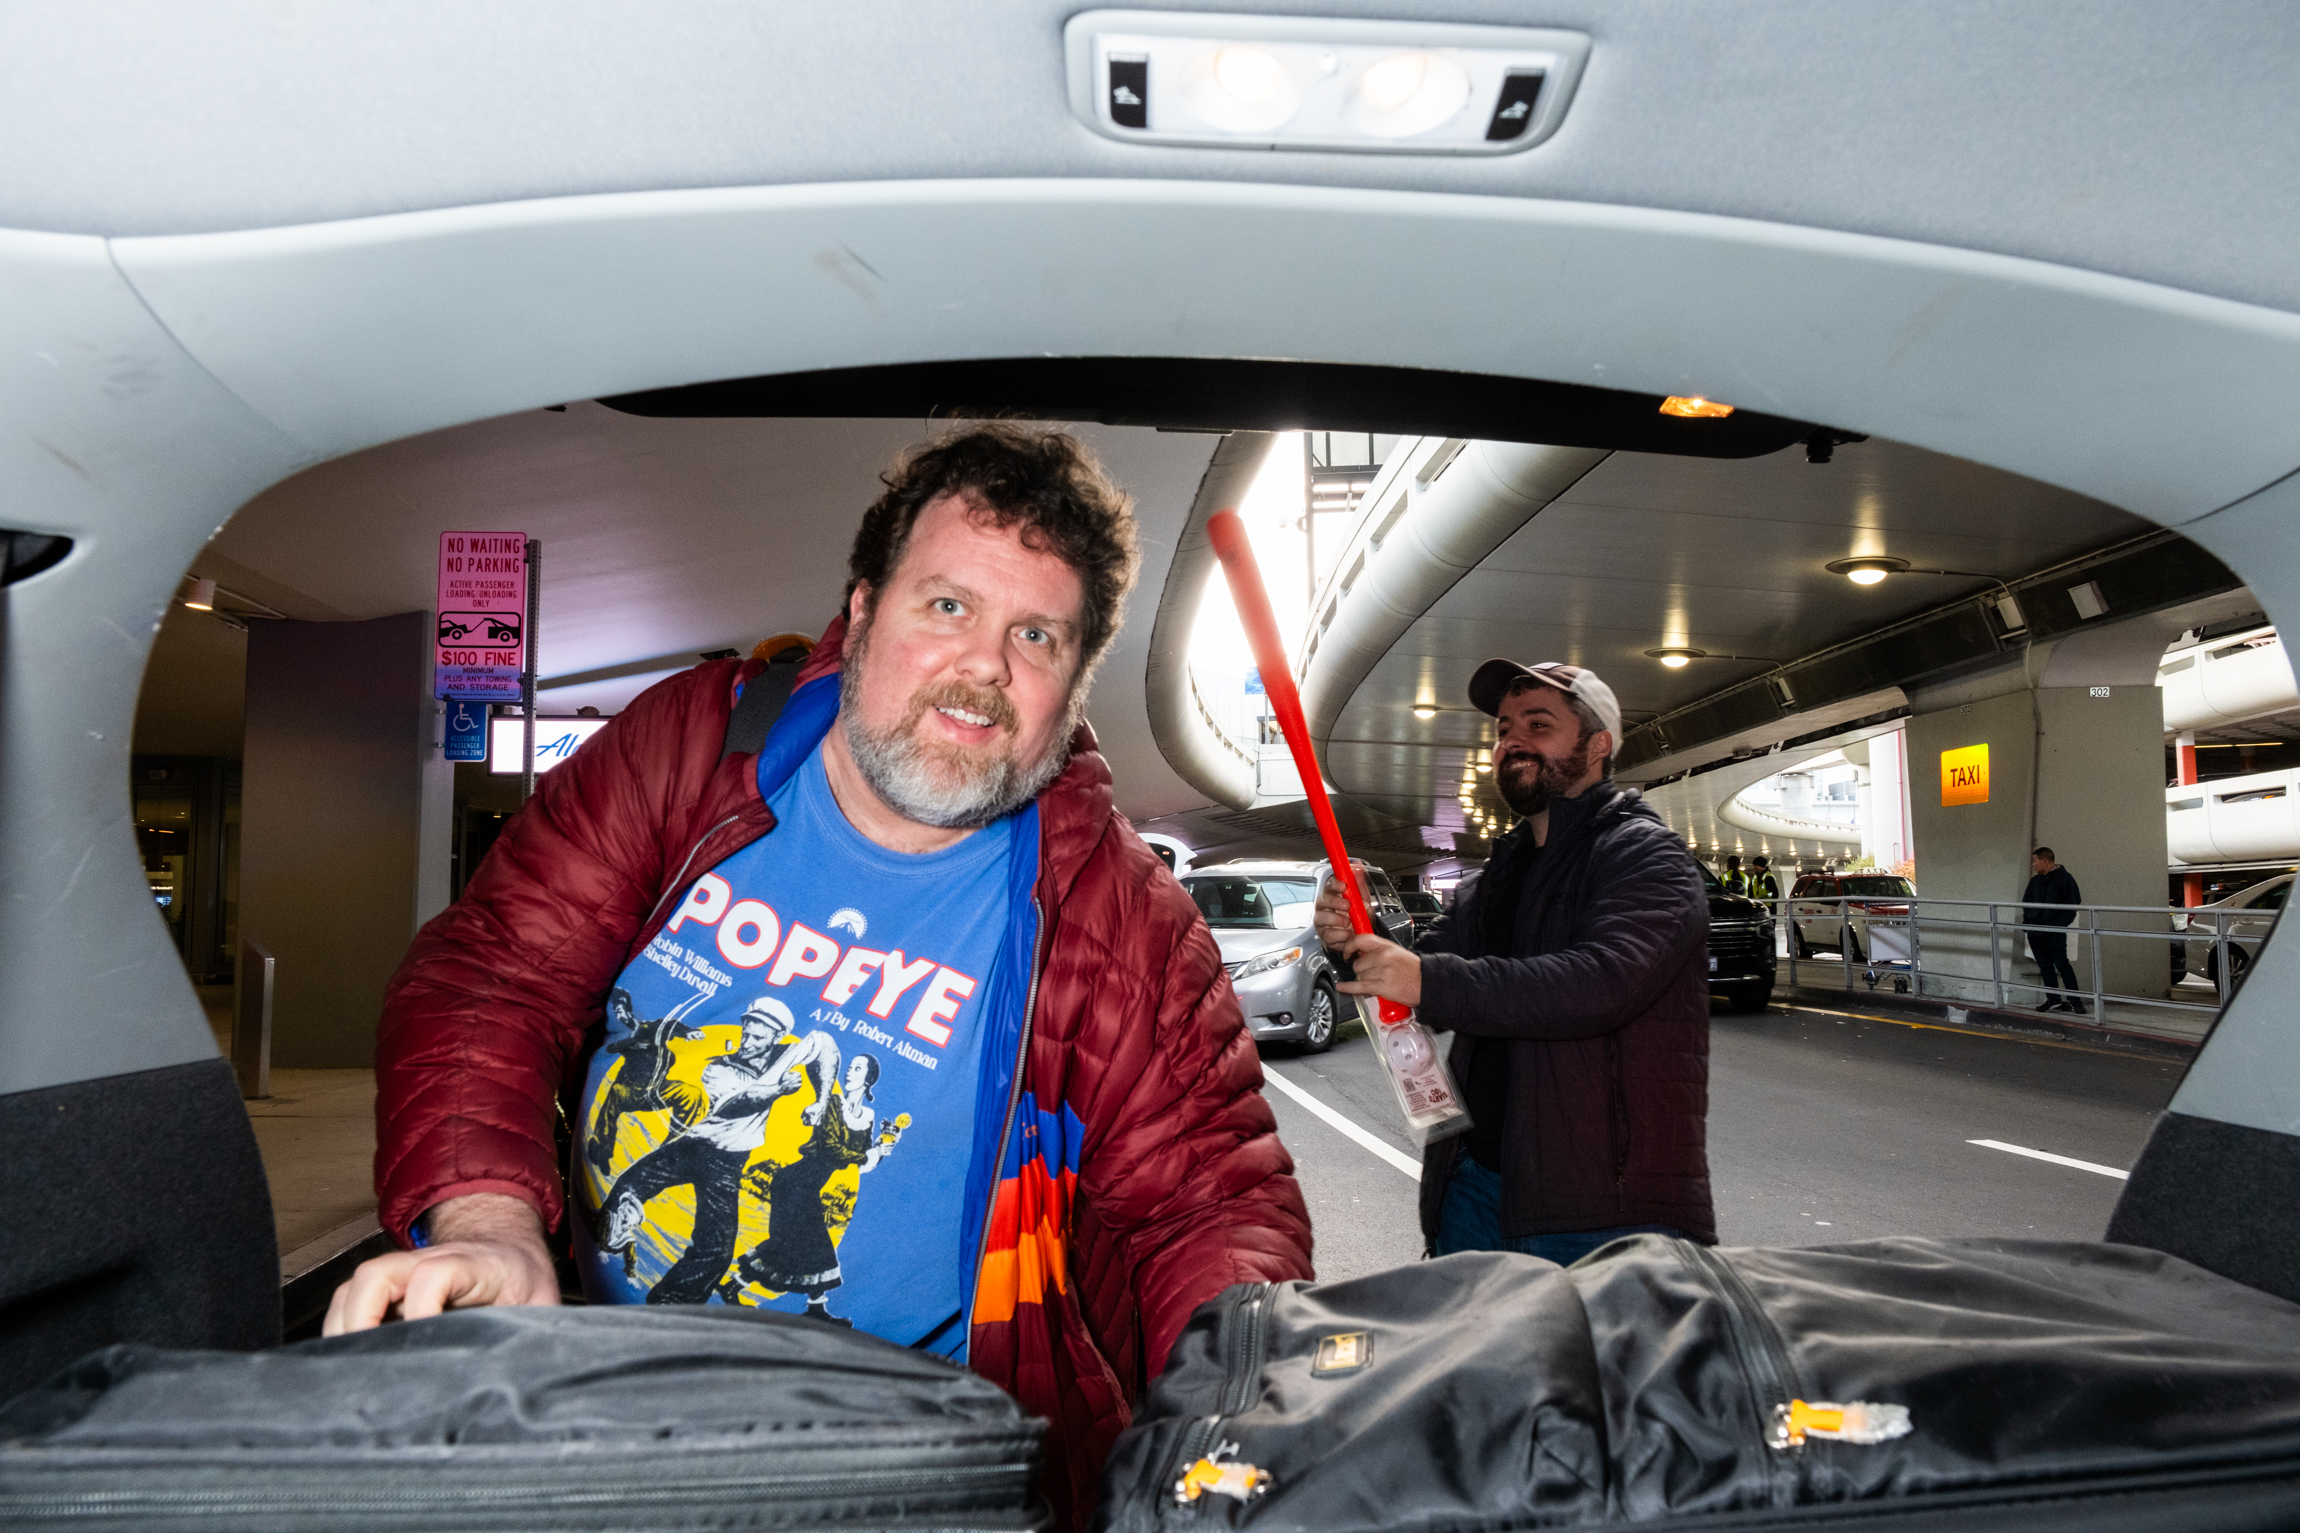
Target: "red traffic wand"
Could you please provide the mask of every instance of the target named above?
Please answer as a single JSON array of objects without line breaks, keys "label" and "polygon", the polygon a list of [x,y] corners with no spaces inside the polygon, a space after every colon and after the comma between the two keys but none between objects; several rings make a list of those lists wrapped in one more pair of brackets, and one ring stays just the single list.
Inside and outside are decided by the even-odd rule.
[{"label": "red traffic wand", "polygon": [[[1208,519],[1207,532],[1222,567],[1272,708],[1299,772],[1330,866],[1347,899],[1353,928],[1361,936],[1375,931],[1326,791],[1271,605],[1241,519],[1234,510],[1222,510]],[[1387,998],[1360,997],[1361,1012],[1373,1033],[1413,1135],[1423,1143],[1467,1130],[1471,1122],[1442,1058],[1409,1007]]]}]

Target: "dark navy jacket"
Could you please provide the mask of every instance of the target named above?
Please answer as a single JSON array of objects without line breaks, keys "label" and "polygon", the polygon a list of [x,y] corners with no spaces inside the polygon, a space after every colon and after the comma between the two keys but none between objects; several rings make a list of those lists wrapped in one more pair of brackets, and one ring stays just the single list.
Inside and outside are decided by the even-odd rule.
[{"label": "dark navy jacket", "polygon": [[[2023,902],[2039,902],[2044,905],[2074,905],[2082,903],[2081,891],[2072,874],[2063,866],[2056,865],[2050,872],[2032,875],[2024,891]],[[2072,925],[2076,912],[2067,909],[2025,908],[2023,914],[2023,924],[2065,927]]]}]

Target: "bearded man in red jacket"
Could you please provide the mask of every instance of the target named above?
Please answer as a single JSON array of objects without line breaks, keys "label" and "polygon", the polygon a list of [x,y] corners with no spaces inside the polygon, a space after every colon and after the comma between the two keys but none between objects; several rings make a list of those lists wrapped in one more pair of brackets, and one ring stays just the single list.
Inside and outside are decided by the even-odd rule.
[{"label": "bearded man in red jacket", "polygon": [[[1118,627],[1137,561],[1128,501],[1068,435],[994,425],[915,450],[889,475],[854,544],[845,611],[788,682],[760,660],[709,662],[649,690],[540,784],[452,908],[424,928],[390,986],[379,1036],[377,1180],[382,1224],[410,1248],[369,1261],[335,1296],[328,1334],[469,1305],[557,1303],[550,1234],[564,1227],[593,1302],[730,1302],[808,1313],[962,1360],[1052,1423],[1046,1491],[1066,1522],[1084,1515],[1107,1448],[1193,1308],[1232,1284],[1310,1276],[1308,1216],[1260,1090],[1260,1064],[1209,934],[1191,900],[1112,806],[1110,772],[1082,718],[1087,680]],[[663,1039],[645,1093],[613,1091],[639,1029]],[[792,687],[762,746],[738,741],[785,682]],[[554,1133],[563,1112],[576,1143],[563,1168]]]}]

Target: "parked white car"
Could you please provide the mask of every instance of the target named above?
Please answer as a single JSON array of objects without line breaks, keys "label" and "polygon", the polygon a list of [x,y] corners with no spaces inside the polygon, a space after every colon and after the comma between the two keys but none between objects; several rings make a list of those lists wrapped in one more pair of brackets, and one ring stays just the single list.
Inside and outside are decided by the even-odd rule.
[{"label": "parked white car", "polygon": [[1792,942],[1799,958],[1809,958],[1818,950],[1841,951],[1854,962],[1866,961],[1871,917],[1896,926],[1906,925],[1915,891],[1910,881],[1897,875],[1869,872],[1807,874],[1798,879],[1791,893]]},{"label": "parked white car", "polygon": [[2256,883],[2212,904],[2174,911],[2173,929],[2191,934],[2185,946],[2188,971],[2201,973],[2216,984],[2220,982],[2216,947],[2222,932],[2228,940],[2231,976],[2230,991],[2241,981],[2253,956],[2269,934],[2292,889],[2296,874],[2286,872]]}]

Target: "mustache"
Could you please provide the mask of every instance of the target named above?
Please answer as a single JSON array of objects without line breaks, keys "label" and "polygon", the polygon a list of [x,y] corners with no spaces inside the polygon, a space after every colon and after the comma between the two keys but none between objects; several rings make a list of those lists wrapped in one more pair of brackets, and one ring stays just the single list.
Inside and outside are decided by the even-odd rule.
[{"label": "mustache", "polygon": [[1010,737],[1019,732],[1019,719],[1012,705],[1002,692],[992,689],[976,689],[954,680],[922,687],[913,697],[902,721],[899,732],[908,735],[930,709],[954,708],[989,718],[993,726]]}]

